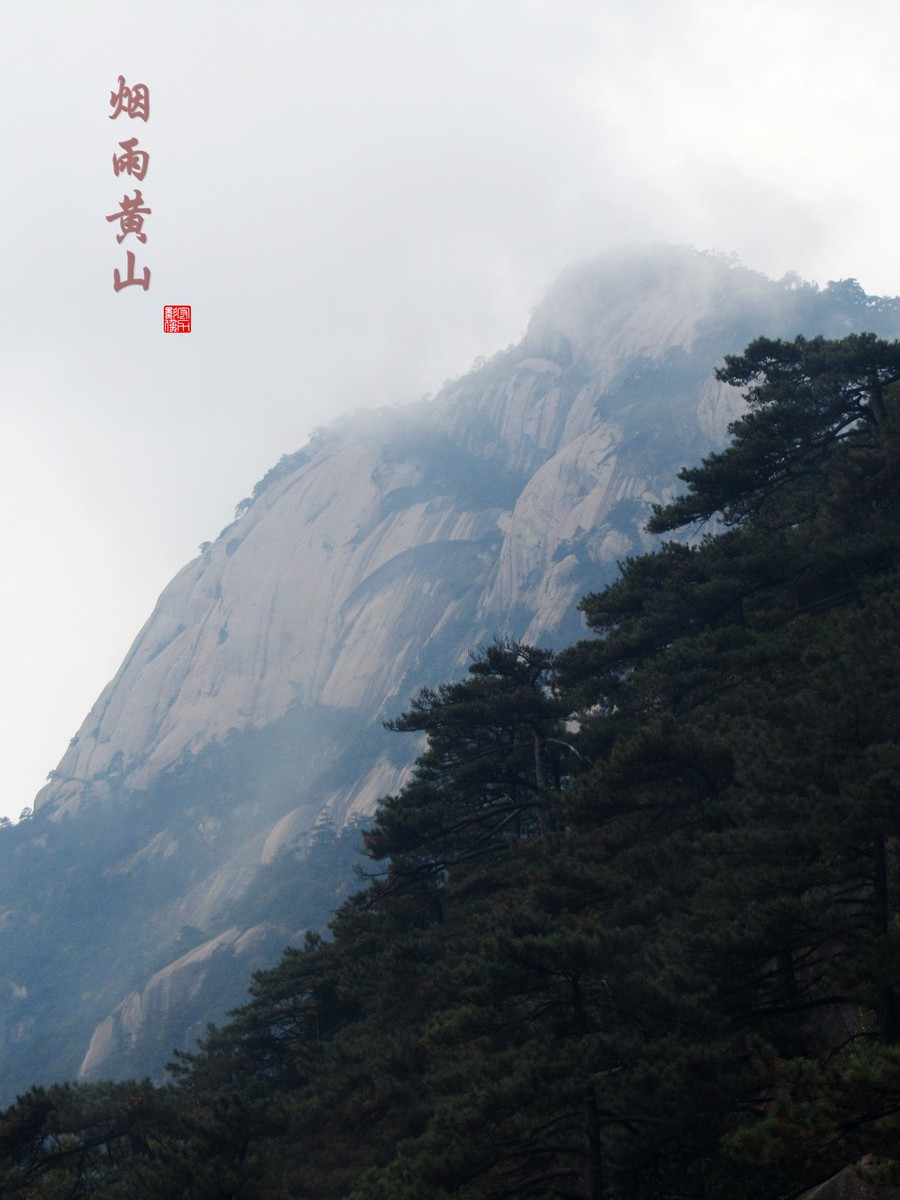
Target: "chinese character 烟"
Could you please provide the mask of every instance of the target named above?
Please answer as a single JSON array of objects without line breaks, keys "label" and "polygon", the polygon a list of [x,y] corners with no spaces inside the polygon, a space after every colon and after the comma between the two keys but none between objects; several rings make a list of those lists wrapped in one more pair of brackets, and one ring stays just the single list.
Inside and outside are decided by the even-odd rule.
[{"label": "chinese character \u70df", "polygon": [[126,86],[124,76],[120,75],[118,79],[118,92],[110,92],[110,105],[114,110],[109,119],[116,119],[121,112],[125,111],[129,118],[139,118],[146,122],[149,118],[149,88],[144,84],[137,84],[132,87]]},{"label": "chinese character \u70df", "polygon": [[107,221],[120,221],[121,232],[117,237],[117,242],[121,243],[129,233],[134,233],[139,241],[146,243],[147,235],[141,232],[145,214],[150,214],[152,210],[140,206],[144,203],[140,189],[135,189],[134,197],[123,196],[123,200],[119,205],[123,212],[107,215]]},{"label": "chinese character \u70df", "polygon": [[140,181],[144,179],[149,163],[149,152],[134,149],[138,143],[137,137],[119,143],[125,152],[119,155],[113,154],[114,173],[117,177],[121,173],[127,173]]},{"label": "chinese character \u70df", "polygon": [[141,286],[145,291],[149,289],[150,277],[150,268],[143,268],[143,279],[138,279],[135,275],[135,257],[133,251],[127,251],[127,278],[122,280],[118,269],[114,269],[114,289],[116,293],[126,286],[137,285]]}]

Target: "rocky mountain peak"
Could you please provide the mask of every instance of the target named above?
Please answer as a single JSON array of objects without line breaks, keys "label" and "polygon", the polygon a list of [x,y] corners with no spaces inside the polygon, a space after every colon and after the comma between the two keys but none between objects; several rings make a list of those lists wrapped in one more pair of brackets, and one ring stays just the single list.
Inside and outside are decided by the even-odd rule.
[{"label": "rocky mountain peak", "polygon": [[[64,988],[75,986],[85,1001],[54,1043],[56,1072],[159,1071],[159,1030],[179,1033],[171,1008],[189,976],[194,1023],[205,977],[217,979],[216,1005],[238,1002],[246,980],[235,973],[229,995],[218,973],[204,974],[213,946],[268,946],[268,930],[321,923],[348,873],[344,830],[405,778],[416,746],[381,728],[419,688],[462,675],[471,649],[497,635],[560,646],[581,634],[577,600],[614,578],[619,560],[651,546],[643,527],[650,505],[675,493],[677,470],[721,444],[742,400],[714,379],[714,367],[757,335],[839,334],[851,327],[898,335],[898,302],[869,299],[852,281],[822,289],[792,279],[775,283],[724,258],[676,246],[611,254],[567,271],[533,312],[524,339],[417,405],[346,416],[271,469],[228,527],[173,579],[39,797],[33,819],[0,836],[4,952],[10,999],[0,1002],[0,1034],[10,1086],[16,1086]],[[77,912],[101,913],[78,959]],[[39,964],[69,961],[70,976],[41,977]],[[322,865],[340,844],[344,874]],[[152,1019],[137,1021],[142,995]],[[37,989],[45,1001],[23,1004]]]}]

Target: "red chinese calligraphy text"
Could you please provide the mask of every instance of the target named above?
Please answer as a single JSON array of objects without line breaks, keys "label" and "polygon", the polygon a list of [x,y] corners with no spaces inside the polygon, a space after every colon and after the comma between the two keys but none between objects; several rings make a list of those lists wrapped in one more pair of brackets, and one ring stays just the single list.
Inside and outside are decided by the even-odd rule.
[{"label": "red chinese calligraphy text", "polygon": [[144,179],[149,163],[149,152],[134,149],[138,144],[138,138],[131,138],[118,144],[126,152],[118,155],[113,153],[113,162],[114,172],[116,176],[122,173],[130,175],[140,181]]},{"label": "red chinese calligraphy text", "polygon": [[118,292],[125,287],[136,285],[141,286],[145,291],[149,289],[150,279],[150,272],[149,268],[144,267],[142,273],[143,279],[135,277],[135,257],[133,251],[127,251],[127,277],[123,280],[118,269],[114,269],[114,290]]},{"label": "red chinese calligraphy text", "polygon": [[137,118],[146,122],[149,118],[150,104],[148,87],[144,84],[137,84],[132,87],[126,85],[124,76],[120,75],[118,79],[118,92],[110,92],[110,105],[114,110],[108,119],[116,119],[123,110],[129,118]]},{"label": "red chinese calligraphy text", "polygon": [[142,193],[139,189],[135,189],[134,197],[123,196],[123,200],[118,204],[123,211],[106,216],[107,221],[120,221],[120,227],[122,231],[117,237],[117,242],[121,243],[128,234],[134,233],[139,241],[146,243],[147,235],[142,232],[144,215],[150,214],[152,210],[146,207],[141,207],[143,203]]}]

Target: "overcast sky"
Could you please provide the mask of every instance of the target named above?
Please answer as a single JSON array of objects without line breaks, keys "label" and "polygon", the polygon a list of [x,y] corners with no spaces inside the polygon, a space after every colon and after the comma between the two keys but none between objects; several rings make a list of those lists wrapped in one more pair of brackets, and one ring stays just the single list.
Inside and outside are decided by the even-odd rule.
[{"label": "overcast sky", "polygon": [[[131,0],[0,0],[0,414],[0,462],[6,497],[0,599],[0,809],[14,817],[32,798],[122,658],[170,577],[232,519],[234,506],[282,454],[300,448],[313,428],[350,409],[411,401],[521,336],[533,307],[562,268],[618,243],[666,240],[724,251],[777,278],[792,270],[820,282],[853,276],[871,293],[900,294],[900,76],[896,69],[900,8],[883,0],[590,0]],[[108,118],[119,75],[150,88],[150,119]],[[105,219],[136,187],[143,191],[146,245]],[[151,157],[144,181],[113,175],[112,153],[131,136]],[[151,275],[150,289],[111,286],[130,246]],[[164,304],[193,305],[191,335],[162,334]]]}]

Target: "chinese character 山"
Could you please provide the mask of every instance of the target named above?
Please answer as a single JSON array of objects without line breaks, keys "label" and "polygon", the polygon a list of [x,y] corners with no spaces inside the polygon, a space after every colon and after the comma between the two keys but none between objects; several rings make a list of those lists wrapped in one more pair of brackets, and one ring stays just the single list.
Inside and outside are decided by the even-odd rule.
[{"label": "chinese character \u5c71", "polygon": [[127,251],[127,277],[123,280],[118,269],[114,269],[114,288],[116,292],[127,286],[140,285],[145,291],[149,289],[150,279],[150,268],[143,268],[143,279],[138,279],[135,275],[135,254],[131,251]]}]

